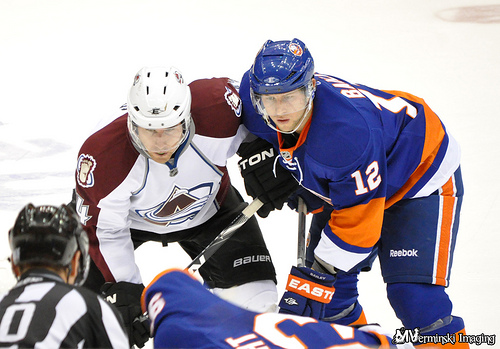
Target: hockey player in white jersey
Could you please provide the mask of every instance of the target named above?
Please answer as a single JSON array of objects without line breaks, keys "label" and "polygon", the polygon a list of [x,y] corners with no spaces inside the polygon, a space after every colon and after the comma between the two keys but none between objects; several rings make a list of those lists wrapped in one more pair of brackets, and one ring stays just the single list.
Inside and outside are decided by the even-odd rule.
[{"label": "hockey player in white jersey", "polygon": [[[127,107],[112,121],[89,137],[79,151],[76,175],[76,207],[90,239],[90,253],[93,263],[87,286],[110,297],[123,315],[132,342],[141,347],[148,338],[147,324],[141,323],[140,296],[144,287],[140,272],[134,260],[134,250],[145,241],[157,241],[162,243],[177,242],[194,259],[246,206],[243,199],[231,184],[226,167],[226,160],[234,155],[248,132],[241,122],[241,101],[236,89],[228,78],[199,79],[187,85],[178,69],[172,67],[145,67],[138,72],[129,91]],[[274,307],[277,300],[275,271],[256,219],[252,218],[199,269],[206,285],[216,294],[244,308],[256,311],[265,311]],[[241,260],[249,263],[236,263]]]}]

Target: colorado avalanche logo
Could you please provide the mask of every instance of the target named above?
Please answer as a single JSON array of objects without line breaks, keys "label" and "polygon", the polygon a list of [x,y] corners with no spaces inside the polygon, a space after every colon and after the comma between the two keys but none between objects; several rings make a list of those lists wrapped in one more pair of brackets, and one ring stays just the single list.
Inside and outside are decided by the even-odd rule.
[{"label": "colorado avalanche logo", "polygon": [[235,113],[237,117],[241,117],[242,107],[242,103],[240,97],[230,89],[227,86],[225,87],[226,91],[224,95],[224,96],[228,104],[232,109]]},{"label": "colorado avalanche logo", "polygon": [[205,205],[210,197],[212,192],[212,183],[206,183],[193,188],[182,188],[175,186],[167,199],[159,204],[149,209],[141,210],[136,210],[137,214],[152,223],[160,225],[168,226],[177,224],[181,224],[195,217]]},{"label": "colorado avalanche logo", "polygon": [[93,186],[95,182],[93,173],[96,167],[96,162],[94,158],[90,155],[86,154],[81,154],[78,159],[77,166],[77,181],[79,185],[85,188],[88,188]]}]

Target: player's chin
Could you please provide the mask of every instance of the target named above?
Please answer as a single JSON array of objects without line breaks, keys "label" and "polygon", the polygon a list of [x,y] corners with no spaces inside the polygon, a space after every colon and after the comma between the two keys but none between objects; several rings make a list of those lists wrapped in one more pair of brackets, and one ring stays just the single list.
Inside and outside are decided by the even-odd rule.
[{"label": "player's chin", "polygon": [[282,118],[284,119],[277,119],[273,120],[276,125],[280,130],[284,131],[288,131],[292,126],[292,124],[291,120],[287,118],[288,119]]},{"label": "player's chin", "polygon": [[172,153],[170,152],[149,152],[151,159],[159,163],[164,163],[168,161],[171,157]]}]

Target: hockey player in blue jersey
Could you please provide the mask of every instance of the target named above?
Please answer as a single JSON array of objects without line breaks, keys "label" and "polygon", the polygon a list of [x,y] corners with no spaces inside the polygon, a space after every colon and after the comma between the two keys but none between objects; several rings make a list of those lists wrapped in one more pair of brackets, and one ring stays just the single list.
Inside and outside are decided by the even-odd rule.
[{"label": "hockey player in blue jersey", "polygon": [[[276,200],[270,171],[283,176],[283,167],[302,185],[298,193],[307,201],[309,210],[316,212],[311,225],[312,240],[316,239],[312,268],[292,268],[291,277],[306,282],[315,282],[330,288],[332,282],[323,282],[321,275],[333,275],[335,292],[330,302],[316,299],[303,292],[299,294],[290,282],[280,304],[281,312],[305,314],[344,324],[366,322],[363,310],[358,301],[357,281],[360,270],[369,270],[375,257],[379,257],[383,277],[387,287],[387,296],[396,314],[407,329],[420,328],[422,334],[455,334],[465,332],[463,319],[452,314],[452,304],[444,289],[448,286],[459,221],[463,190],[460,168],[460,147],[438,117],[422,99],[404,92],[379,90],[346,81],[333,76],[315,73],[313,59],[307,47],[298,38],[290,41],[267,41],[258,53],[252,66],[242,77],[240,92],[243,103],[243,121],[249,131],[260,138],[242,158],[240,166],[248,193],[266,203],[267,211],[258,213],[264,217],[274,208],[281,208],[284,200]],[[272,146],[279,153],[275,160],[248,161],[272,150]]]},{"label": "hockey player in blue jersey", "polygon": [[[309,317],[272,313],[256,313],[236,306],[212,294],[199,282],[187,272],[177,269],[171,269],[159,274],[144,291],[142,297],[142,309],[148,312],[151,322],[151,334],[154,339],[154,348],[263,348],[271,349],[278,348],[311,348],[385,348],[396,347],[391,344],[392,339],[377,325],[364,326],[358,329],[341,325],[325,323]],[[399,348],[413,348],[410,344]]]}]

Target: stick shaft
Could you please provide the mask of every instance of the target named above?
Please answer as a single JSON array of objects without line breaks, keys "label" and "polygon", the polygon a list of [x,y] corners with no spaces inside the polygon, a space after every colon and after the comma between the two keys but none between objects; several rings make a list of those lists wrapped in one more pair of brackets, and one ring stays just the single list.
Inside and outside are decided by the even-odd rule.
[{"label": "stick shaft", "polygon": [[307,207],[303,199],[299,195],[298,202],[298,209],[297,207],[299,217],[298,218],[298,233],[297,254],[297,267],[301,267],[305,265],[306,251],[306,221]]},{"label": "stick shaft", "polygon": [[185,268],[194,274],[217,250],[242,226],[262,207],[263,203],[257,198],[250,203],[226,228],[222,230],[216,238],[208,245],[205,248],[198,256],[194,258],[190,264]]}]

